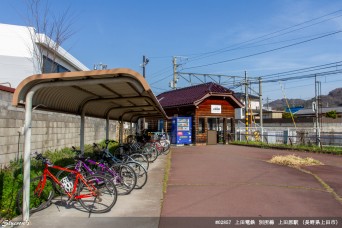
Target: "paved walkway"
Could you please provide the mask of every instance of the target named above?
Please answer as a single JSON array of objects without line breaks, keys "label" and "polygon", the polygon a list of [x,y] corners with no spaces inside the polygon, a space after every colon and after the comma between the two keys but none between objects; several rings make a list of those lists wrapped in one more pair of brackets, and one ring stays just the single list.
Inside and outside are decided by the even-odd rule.
[{"label": "paved walkway", "polygon": [[[167,157],[165,156],[161,156],[153,163],[151,163],[148,172],[148,179],[146,185],[141,189],[134,189],[129,195],[119,196],[115,205],[110,212],[99,214],[92,214],[76,209],[79,205],[76,203],[75,207],[68,208],[64,206],[58,206],[60,200],[59,196],[54,200],[54,204],[43,210],[32,214],[30,218],[30,227],[39,228],[53,228],[57,227],[64,228],[75,227],[91,228],[102,227],[100,228],[113,227],[124,228],[128,227],[157,228],[159,223],[159,218],[161,211],[161,207],[163,196],[162,189]],[[17,217],[14,221],[21,221],[21,217]],[[24,228],[27,226],[21,226]]]},{"label": "paved walkway", "polygon": [[[255,218],[268,217],[300,217],[304,218],[317,217],[342,217],[341,197],[342,193],[342,156],[338,156],[268,149],[229,145],[215,145],[213,146],[204,146],[175,148],[172,153],[172,162],[167,190],[163,205],[160,227],[190,226],[191,222],[195,222],[197,227],[207,227],[214,224],[214,217],[228,218],[245,217]],[[307,167],[303,169],[313,172],[315,176],[293,168],[272,164],[265,162],[277,154],[295,154],[306,157],[312,157],[319,160],[325,164],[324,166]],[[316,177],[320,178],[333,188],[339,197],[328,191]],[[207,220],[199,219],[198,217],[212,218]],[[184,225],[184,221],[190,222]]]}]

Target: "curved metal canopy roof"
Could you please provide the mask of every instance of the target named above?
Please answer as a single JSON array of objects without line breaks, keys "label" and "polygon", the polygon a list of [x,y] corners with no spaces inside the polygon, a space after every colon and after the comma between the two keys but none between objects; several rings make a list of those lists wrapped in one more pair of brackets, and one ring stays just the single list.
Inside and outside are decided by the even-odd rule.
[{"label": "curved metal canopy roof", "polygon": [[118,69],[54,73],[33,75],[23,80],[16,89],[13,98],[12,104],[15,106],[25,106],[26,96],[30,91],[34,91],[32,102],[32,106],[37,109],[56,112],[81,115],[82,111],[86,116],[116,120],[131,122],[135,122],[141,117],[150,117],[167,118],[167,116],[144,78],[138,73],[132,70],[125,68],[116,68]]}]

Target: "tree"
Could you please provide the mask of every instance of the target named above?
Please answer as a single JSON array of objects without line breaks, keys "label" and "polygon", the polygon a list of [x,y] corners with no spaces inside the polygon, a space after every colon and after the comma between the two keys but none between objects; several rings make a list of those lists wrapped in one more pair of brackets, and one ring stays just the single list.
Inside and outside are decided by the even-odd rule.
[{"label": "tree", "polygon": [[292,115],[295,119],[296,117],[294,114],[285,112],[283,113],[282,114],[282,118],[284,119],[288,119],[292,118]]},{"label": "tree", "polygon": [[328,112],[324,115],[328,118],[331,118],[336,119],[337,118],[337,114],[336,110],[333,110]]},{"label": "tree", "polygon": [[58,51],[61,49],[61,45],[75,33],[72,31],[73,18],[70,13],[69,9],[58,15],[56,15],[50,10],[49,1],[33,0],[26,0],[27,8],[27,22],[29,27],[29,31],[33,47],[30,48],[36,70],[38,72],[44,73],[57,72],[57,67],[56,60]]}]

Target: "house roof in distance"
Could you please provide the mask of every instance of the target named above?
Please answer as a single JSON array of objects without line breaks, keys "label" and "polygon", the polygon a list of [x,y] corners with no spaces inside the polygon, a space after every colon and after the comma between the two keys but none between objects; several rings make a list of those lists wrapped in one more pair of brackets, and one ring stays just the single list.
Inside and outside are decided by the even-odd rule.
[{"label": "house roof in distance", "polygon": [[[241,100],[245,100],[245,93],[239,92],[235,93],[234,92],[235,97],[236,97]],[[254,100],[259,100],[259,97],[248,93],[248,95],[249,99]]]},{"label": "house roof in distance", "polygon": [[7,92],[14,93],[15,89],[14,88],[1,85],[0,86],[0,90],[3,91]]},{"label": "house roof in distance", "polygon": [[231,100],[234,107],[243,107],[243,104],[234,96],[234,92],[222,86],[212,82],[201,84],[170,91],[159,94],[157,98],[162,106],[163,108],[167,108],[185,106],[190,106],[197,105],[202,102],[206,98],[213,96],[222,96],[227,98]]},{"label": "house roof in distance", "polygon": [[[336,111],[338,113],[342,113],[342,107],[327,107],[319,109],[319,112],[320,114],[325,113],[332,111]],[[309,109],[305,109],[299,110],[300,111],[296,112],[296,115],[300,116],[301,115],[310,115],[314,116],[315,115],[315,111],[311,110],[313,109],[307,108]]]}]

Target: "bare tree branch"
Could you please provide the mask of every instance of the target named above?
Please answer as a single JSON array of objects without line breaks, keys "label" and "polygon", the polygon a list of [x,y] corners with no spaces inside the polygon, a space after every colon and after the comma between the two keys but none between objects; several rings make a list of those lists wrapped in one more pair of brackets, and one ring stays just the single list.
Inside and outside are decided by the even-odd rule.
[{"label": "bare tree branch", "polygon": [[36,62],[38,72],[44,73],[49,72],[57,72],[57,67],[56,60],[58,56],[58,51],[62,44],[71,37],[74,33],[73,28],[72,30],[73,19],[69,8],[60,15],[56,15],[50,10],[50,6],[48,0],[44,1],[40,0],[26,0],[27,7],[28,11],[27,14],[27,18],[28,26],[30,26],[29,30],[33,46],[30,50],[34,60],[32,60]]}]

